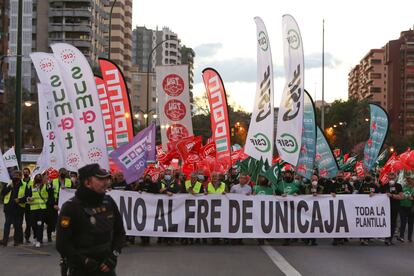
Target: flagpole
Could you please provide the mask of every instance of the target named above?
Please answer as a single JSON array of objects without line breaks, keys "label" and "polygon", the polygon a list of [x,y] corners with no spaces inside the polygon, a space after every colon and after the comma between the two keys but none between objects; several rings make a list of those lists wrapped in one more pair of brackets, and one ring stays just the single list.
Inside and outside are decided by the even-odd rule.
[{"label": "flagpole", "polygon": [[324,112],[324,104],[325,106],[324,99],[324,18],[323,20],[323,25],[322,42],[322,97],[321,114],[321,127],[324,132],[325,115]]}]

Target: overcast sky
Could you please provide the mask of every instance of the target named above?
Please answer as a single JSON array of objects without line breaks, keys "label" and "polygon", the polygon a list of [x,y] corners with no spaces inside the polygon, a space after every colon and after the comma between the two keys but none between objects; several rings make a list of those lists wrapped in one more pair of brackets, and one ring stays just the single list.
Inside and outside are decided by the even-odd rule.
[{"label": "overcast sky", "polygon": [[280,1],[270,0],[216,0],[202,1],[180,0],[171,1],[163,0],[153,1],[133,1],[133,26],[145,26],[153,29],[167,26],[178,35],[183,44],[194,49],[196,53],[195,66],[195,95],[205,92],[200,72],[206,67],[213,67],[220,73],[231,101],[235,102],[251,113],[256,89],[256,29],[253,17],[260,16],[266,25],[272,50],[275,82],[275,106],[279,105],[281,95],[285,82],[283,66],[283,52],[281,27],[282,15],[287,13],[294,16],[299,25],[303,41],[305,58],[305,87],[315,99],[321,100],[322,78],[321,66],[322,46],[322,20],[325,19],[325,100],[331,102],[336,99],[347,99],[348,87],[347,77],[350,69],[356,65],[370,49],[383,47],[389,40],[398,38],[401,31],[413,28],[414,20],[414,1],[395,0],[383,2],[367,0],[329,1],[315,0],[311,1],[301,0]]}]

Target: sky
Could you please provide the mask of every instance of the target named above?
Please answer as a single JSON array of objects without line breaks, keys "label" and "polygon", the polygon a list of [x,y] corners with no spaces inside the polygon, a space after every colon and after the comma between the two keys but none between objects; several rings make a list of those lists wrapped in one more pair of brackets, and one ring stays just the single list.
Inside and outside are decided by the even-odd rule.
[{"label": "sky", "polygon": [[279,106],[281,96],[285,82],[283,65],[282,14],[291,14],[296,20],[299,26],[303,42],[305,59],[305,87],[314,99],[322,100],[322,23],[325,19],[325,101],[331,102],[337,99],[346,100],[348,95],[348,73],[371,49],[383,47],[389,40],[397,39],[402,31],[414,28],[414,1],[395,0],[383,3],[370,0],[327,1],[317,0],[292,0],[288,1],[264,0],[212,0],[206,1],[170,0],[134,1],[133,3],[133,26],[145,26],[152,29],[168,27],[177,34],[183,44],[195,50],[195,85],[193,91],[196,97],[206,92],[200,74],[205,67],[213,67],[219,72],[223,80],[230,102],[240,106],[248,112],[252,112],[256,88],[256,73],[257,67],[256,54],[256,27],[253,19],[256,15],[262,18],[267,28],[272,54],[275,81],[274,90],[275,106]]}]

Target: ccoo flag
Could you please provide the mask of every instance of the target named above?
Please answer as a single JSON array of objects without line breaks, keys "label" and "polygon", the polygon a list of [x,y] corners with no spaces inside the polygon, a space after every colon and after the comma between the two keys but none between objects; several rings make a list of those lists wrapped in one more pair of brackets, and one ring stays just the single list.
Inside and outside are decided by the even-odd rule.
[{"label": "ccoo flag", "polygon": [[302,140],[303,111],[304,101],[304,65],[303,44],[298,25],[295,20],[291,15],[284,15],[282,20],[283,30],[284,52],[284,62],[286,78],[287,81],[283,92],[279,109],[278,116],[276,139],[276,144],[280,157],[285,161],[296,166],[298,161]]},{"label": "ccoo flag", "polygon": [[363,164],[366,171],[370,171],[374,165],[376,160],[385,140],[388,130],[388,116],[385,110],[379,106],[375,104],[370,104],[370,137],[365,146],[364,151],[364,160]]},{"label": "ccoo flag", "polygon": [[307,91],[305,91],[304,106],[303,124],[302,139],[302,144],[298,161],[296,168],[296,173],[308,179],[310,179],[313,173],[314,162],[316,150],[316,130],[315,109],[311,98]]},{"label": "ccoo flag", "polygon": [[273,153],[273,130],[274,120],[273,95],[274,87],[272,58],[270,45],[265,25],[260,17],[255,17],[255,19],[257,30],[257,88],[255,101],[245,147],[245,153],[257,160],[263,159],[265,161],[271,162]]}]

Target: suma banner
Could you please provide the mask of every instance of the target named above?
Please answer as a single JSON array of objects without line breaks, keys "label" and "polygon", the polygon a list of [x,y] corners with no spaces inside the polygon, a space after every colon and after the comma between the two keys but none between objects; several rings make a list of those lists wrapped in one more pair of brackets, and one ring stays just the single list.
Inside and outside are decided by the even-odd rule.
[{"label": "suma banner", "polygon": [[226,94],[223,82],[218,72],[211,68],[207,68],[203,70],[203,79],[207,94],[210,108],[210,112],[212,135],[216,148],[216,160],[228,168],[231,166],[231,157],[230,134]]},{"label": "suma banner", "polygon": [[314,163],[316,151],[316,127],[315,110],[313,102],[310,96],[307,91],[305,91],[304,106],[303,124],[302,139],[302,144],[299,156],[298,163],[295,169],[296,173],[308,179],[310,179],[313,173]]},{"label": "suma banner", "polygon": [[318,126],[317,129],[316,154],[315,157],[315,167],[318,169],[320,177],[328,178],[332,178],[336,176],[338,171],[338,165],[335,157],[325,136],[321,129]]},{"label": "suma banner", "polygon": [[255,17],[255,21],[257,30],[257,84],[256,95],[252,115],[246,140],[245,153],[257,160],[263,159],[265,161],[271,162],[273,156],[274,110],[273,104],[274,90],[274,84],[272,58],[270,44],[264,23],[260,17]]},{"label": "suma banner", "polygon": [[109,163],[105,137],[105,133],[101,109],[97,90],[93,73],[91,68],[85,56],[76,48],[69,44],[63,43],[57,43],[51,45],[54,55],[62,74],[63,80],[67,89],[68,95],[72,103],[73,112],[75,120],[75,127],[76,137],[80,146],[79,150],[83,160],[87,163],[98,163],[104,169],[109,170]]},{"label": "suma banner", "polygon": [[163,150],[167,150],[168,143],[173,143],[190,136],[193,136],[193,130],[191,116],[191,109],[189,97],[189,88],[188,65],[178,65],[176,66],[156,66],[155,72],[156,70],[157,90],[159,115],[161,127],[161,137],[163,148]]},{"label": "suma banner", "polygon": [[114,138],[114,147],[116,148],[128,143],[129,141],[133,139],[133,127],[132,116],[128,91],[122,72],[116,64],[109,60],[101,58],[99,60],[99,64],[102,74],[102,78],[105,84],[107,94],[107,98],[110,106],[112,108],[113,120],[113,126],[114,130],[113,134]]},{"label": "suma banner", "polygon": [[43,139],[43,145],[41,157],[37,162],[37,167],[39,172],[40,172],[51,167],[58,169],[66,166],[63,157],[63,152],[60,146],[62,144],[56,141],[56,134],[57,124],[56,119],[53,112],[54,103],[51,86],[50,85],[38,83],[37,88],[38,93],[39,115],[39,122],[42,135]]},{"label": "suma banner", "polygon": [[147,166],[147,161],[155,161],[155,138],[155,125],[153,122],[150,126],[141,131],[132,139],[130,143],[124,145],[114,150],[110,155],[113,161],[117,166],[123,173],[126,181],[129,185],[137,180],[143,175],[144,171]]},{"label": "suma banner", "polygon": [[[65,83],[64,83],[61,72],[61,71],[55,58],[52,54],[38,52],[30,54],[31,58],[41,84],[50,85],[53,98],[53,110],[52,114],[56,121],[56,128],[54,134],[56,143],[61,150],[61,155],[64,161],[64,167],[70,171],[77,171],[77,169],[87,164],[87,162],[81,158],[79,150],[77,135],[75,131],[74,104],[71,100]],[[41,93],[38,98],[42,97]]]},{"label": "suma banner", "polygon": [[385,140],[387,135],[388,129],[388,116],[385,110],[379,106],[374,104],[369,104],[370,108],[370,137],[365,146],[364,151],[364,160],[363,164],[366,171],[370,171],[373,167]]},{"label": "suma banner", "polygon": [[295,166],[297,165],[298,160],[302,143],[303,110],[304,102],[304,64],[303,43],[298,26],[294,18],[290,15],[284,15],[282,21],[284,52],[284,63],[286,78],[286,84],[284,88],[278,113],[278,117],[276,139],[276,144],[279,155],[285,161]]},{"label": "suma banner", "polygon": [[[390,201],[386,195],[380,194],[370,197],[366,195],[338,195],[334,198],[330,195],[322,195],[286,196],[288,197],[262,195],[248,196],[236,194],[195,196],[188,194],[176,194],[172,196],[112,190],[108,193],[115,201],[122,216],[126,235],[139,236],[201,238],[365,238],[388,237],[390,233]],[[59,198],[59,205],[73,196],[72,190],[62,189]]]}]

